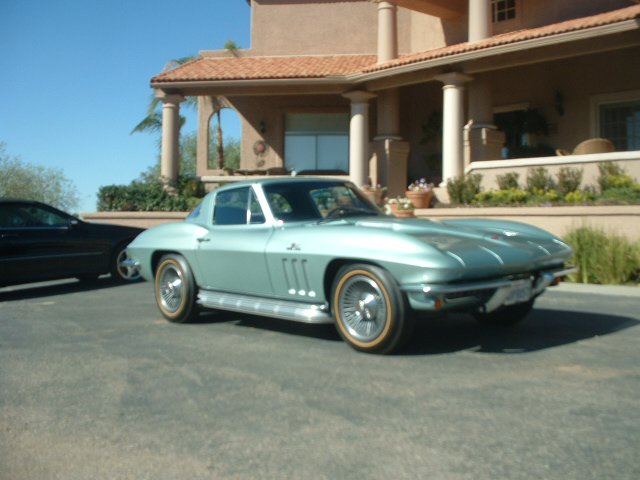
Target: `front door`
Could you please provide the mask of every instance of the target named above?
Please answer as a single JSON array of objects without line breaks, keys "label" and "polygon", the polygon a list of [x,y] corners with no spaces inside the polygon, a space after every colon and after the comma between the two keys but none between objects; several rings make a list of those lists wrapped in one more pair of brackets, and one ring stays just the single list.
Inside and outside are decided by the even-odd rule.
[{"label": "front door", "polygon": [[265,253],[266,246],[273,233],[273,226],[265,224],[264,215],[252,189],[248,187],[241,187],[220,192],[216,196],[212,221],[207,234],[199,239],[199,247],[197,253],[203,283],[202,288],[232,293],[261,296],[271,296],[273,291],[267,268]]}]

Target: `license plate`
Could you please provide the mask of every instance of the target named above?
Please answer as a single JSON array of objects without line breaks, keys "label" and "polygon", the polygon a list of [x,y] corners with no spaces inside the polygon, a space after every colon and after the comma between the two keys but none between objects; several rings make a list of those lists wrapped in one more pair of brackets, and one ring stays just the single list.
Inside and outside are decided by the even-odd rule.
[{"label": "license plate", "polygon": [[527,279],[523,280],[520,280],[513,282],[509,295],[503,305],[509,305],[526,302],[530,300],[532,292],[531,281]]}]

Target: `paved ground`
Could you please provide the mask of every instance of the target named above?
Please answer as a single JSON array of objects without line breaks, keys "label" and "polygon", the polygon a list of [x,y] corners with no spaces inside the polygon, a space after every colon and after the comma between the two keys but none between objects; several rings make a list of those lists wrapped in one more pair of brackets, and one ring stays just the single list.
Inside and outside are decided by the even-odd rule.
[{"label": "paved ground", "polygon": [[417,331],[413,342],[403,354],[389,357],[358,354],[342,343],[331,326],[307,326],[254,318],[210,314],[194,325],[172,325],[159,318],[148,283],[117,287],[104,283],[85,290],[76,282],[39,288],[0,290],[0,479],[87,479],[314,478],[555,479],[640,479],[640,367],[640,290],[564,286],[544,294],[526,323],[507,331],[479,326],[466,316],[426,322]]}]

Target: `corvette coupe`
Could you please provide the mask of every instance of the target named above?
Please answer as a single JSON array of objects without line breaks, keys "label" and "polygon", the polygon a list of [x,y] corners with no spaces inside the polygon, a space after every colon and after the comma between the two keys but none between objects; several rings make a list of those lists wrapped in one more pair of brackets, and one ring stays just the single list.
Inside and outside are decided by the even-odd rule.
[{"label": "corvette coupe", "polygon": [[572,270],[564,264],[572,254],[569,246],[546,231],[522,223],[490,220],[433,221],[422,219],[400,219],[383,214],[354,184],[340,180],[296,177],[239,182],[210,192],[184,222],[160,225],[142,233],[128,246],[128,255],[144,278],[153,282],[157,304],[162,315],[171,322],[187,322],[194,319],[202,308],[215,309],[311,323],[334,323],[341,337],[356,350],[373,353],[389,353],[399,348],[409,335],[413,324],[420,315],[440,315],[447,312],[469,312],[481,321],[506,326],[522,320],[532,308],[535,298]]}]

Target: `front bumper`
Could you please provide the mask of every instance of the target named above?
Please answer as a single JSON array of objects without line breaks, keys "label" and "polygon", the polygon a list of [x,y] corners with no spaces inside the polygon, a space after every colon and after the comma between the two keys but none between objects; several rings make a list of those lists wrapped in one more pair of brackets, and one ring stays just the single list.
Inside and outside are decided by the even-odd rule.
[{"label": "front bumper", "polygon": [[494,311],[504,305],[525,302],[540,295],[548,287],[556,283],[564,277],[578,270],[574,267],[566,267],[559,269],[542,271],[520,276],[467,283],[407,285],[400,287],[406,293],[410,306],[415,310],[426,311],[465,310],[477,308],[482,309],[486,313]]}]

